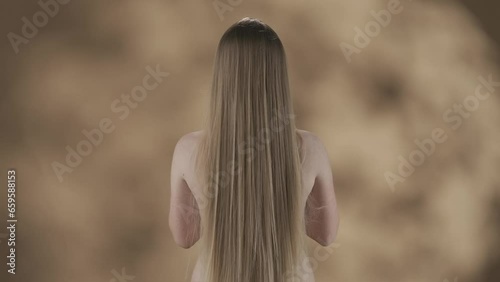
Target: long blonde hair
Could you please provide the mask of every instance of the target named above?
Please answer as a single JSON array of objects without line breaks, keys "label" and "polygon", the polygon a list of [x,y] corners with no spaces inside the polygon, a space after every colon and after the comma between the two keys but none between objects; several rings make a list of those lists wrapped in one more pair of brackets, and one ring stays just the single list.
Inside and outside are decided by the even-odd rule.
[{"label": "long blonde hair", "polygon": [[197,199],[202,213],[203,251],[206,263],[204,279],[208,282],[269,282],[288,281],[287,277],[294,277],[303,251],[304,217],[299,148],[300,139],[296,132],[291,96],[289,90],[285,52],[282,44],[276,33],[267,25],[256,19],[245,18],[230,27],[224,34],[219,43],[215,59],[210,109],[206,129],[199,148],[197,163],[197,172],[201,179],[203,199]]}]

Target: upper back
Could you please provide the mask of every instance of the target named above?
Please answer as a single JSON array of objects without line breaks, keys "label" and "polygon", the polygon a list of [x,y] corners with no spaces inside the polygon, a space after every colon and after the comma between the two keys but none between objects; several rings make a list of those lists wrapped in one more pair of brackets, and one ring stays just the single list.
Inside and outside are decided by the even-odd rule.
[{"label": "upper back", "polygon": [[[324,162],[326,151],[320,140],[313,133],[303,130],[297,129],[297,133],[300,138],[300,143],[299,152],[301,161],[302,181],[305,196],[309,194],[314,184],[315,177],[326,167],[321,164]],[[182,137],[177,144],[179,152],[179,158],[176,163],[181,171],[188,185],[195,194],[199,191],[199,187],[195,172],[196,149],[202,137],[203,131],[196,131],[187,134]]]}]

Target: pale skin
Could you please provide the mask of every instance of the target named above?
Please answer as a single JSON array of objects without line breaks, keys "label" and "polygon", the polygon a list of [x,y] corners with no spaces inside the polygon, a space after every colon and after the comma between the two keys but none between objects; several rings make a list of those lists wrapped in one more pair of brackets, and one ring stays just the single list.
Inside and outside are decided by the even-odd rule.
[{"label": "pale skin", "polygon": [[[303,141],[300,154],[304,156],[302,166],[302,181],[304,192],[304,198],[313,203],[313,209],[304,203],[304,212],[309,215],[309,219],[306,223],[306,234],[322,246],[327,246],[333,243],[337,235],[339,220],[331,167],[327,151],[320,139],[310,132],[303,130],[297,130]],[[201,197],[200,185],[196,181],[194,165],[194,154],[197,143],[200,139],[201,131],[197,131],[185,135],[178,141],[174,151],[171,172],[171,194],[169,220],[169,226],[176,244],[183,248],[190,248],[200,239],[200,210],[194,199]]]}]

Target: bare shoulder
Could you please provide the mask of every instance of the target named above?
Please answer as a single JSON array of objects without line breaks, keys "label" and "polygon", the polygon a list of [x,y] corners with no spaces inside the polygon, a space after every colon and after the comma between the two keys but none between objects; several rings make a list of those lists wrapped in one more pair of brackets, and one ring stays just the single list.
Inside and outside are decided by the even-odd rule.
[{"label": "bare shoulder", "polygon": [[178,141],[176,145],[176,150],[185,151],[185,150],[190,151],[197,145],[202,135],[203,131],[204,130],[198,130],[200,131],[196,131],[188,133],[182,136]]},{"label": "bare shoulder", "polygon": [[173,157],[173,162],[178,166],[181,171],[186,172],[189,168],[193,159],[193,153],[199,141],[203,131],[194,131],[196,132],[191,132],[184,135],[178,140],[175,146]]},{"label": "bare shoulder", "polygon": [[304,151],[308,154],[321,154],[326,152],[325,147],[322,141],[313,133],[305,130],[297,129],[297,133],[301,136],[302,142],[301,147],[303,151]]},{"label": "bare shoulder", "polygon": [[303,156],[303,162],[302,167],[311,173],[315,175],[322,174],[324,170],[330,170],[330,162],[328,153],[322,141],[313,133],[308,131],[297,129],[297,133],[301,136],[302,141],[301,148],[301,153]]}]

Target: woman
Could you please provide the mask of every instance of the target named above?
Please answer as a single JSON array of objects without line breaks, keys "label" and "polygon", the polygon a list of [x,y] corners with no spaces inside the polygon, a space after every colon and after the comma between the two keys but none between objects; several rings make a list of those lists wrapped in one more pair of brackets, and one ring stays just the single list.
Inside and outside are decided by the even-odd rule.
[{"label": "woman", "polygon": [[330,165],[326,150],[319,139],[311,133],[296,129],[288,82],[285,52],[278,36],[269,26],[256,19],[244,18],[229,28],[220,41],[215,60],[210,112],[205,129],[185,135],[178,142],[174,151],[171,176],[171,208],[169,218],[170,227],[177,244],[185,248],[191,247],[201,236],[203,250],[192,277],[193,282],[255,282],[314,281],[313,275],[306,270],[304,240],[305,234],[324,246],[331,244],[336,236],[339,222]]}]

